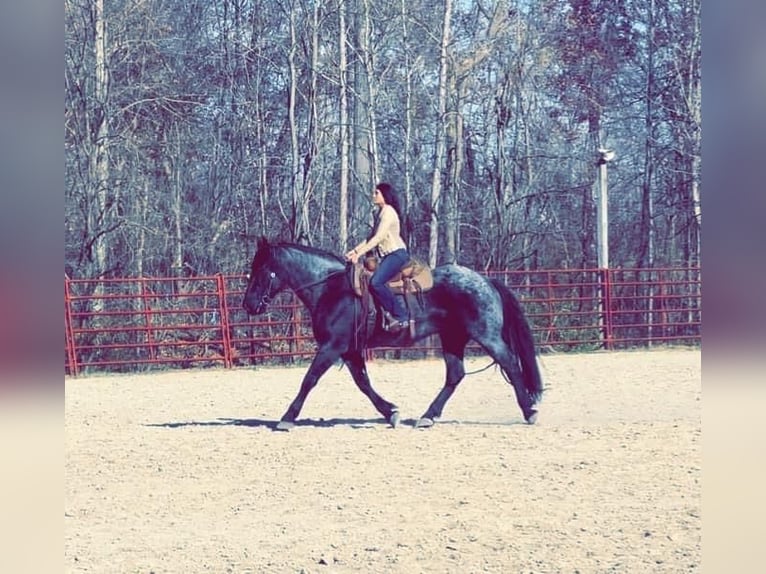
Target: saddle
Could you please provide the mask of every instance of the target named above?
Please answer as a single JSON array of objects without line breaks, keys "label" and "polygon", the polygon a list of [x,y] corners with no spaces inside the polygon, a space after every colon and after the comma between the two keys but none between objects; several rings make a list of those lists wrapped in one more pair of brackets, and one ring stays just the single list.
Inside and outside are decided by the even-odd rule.
[{"label": "saddle", "polygon": [[[394,277],[387,282],[387,286],[396,294],[401,294],[405,295],[409,293],[417,295],[429,290],[433,285],[433,279],[430,267],[417,259],[411,258]],[[352,282],[355,293],[361,297],[366,291],[366,286],[377,267],[378,261],[377,257],[369,254],[363,261],[354,265]]]},{"label": "saddle", "polygon": [[[409,316],[412,317],[412,307],[415,300],[422,308],[423,304],[422,294],[433,287],[433,278],[430,266],[412,257],[393,278],[389,280],[386,284],[394,294],[404,296],[404,300]],[[377,266],[378,260],[375,255],[369,255],[352,266],[351,275],[352,288],[357,296],[363,299],[363,309],[367,310],[371,308],[371,295],[369,291],[369,282]],[[409,326],[410,335],[414,336],[415,323],[410,319]]]}]

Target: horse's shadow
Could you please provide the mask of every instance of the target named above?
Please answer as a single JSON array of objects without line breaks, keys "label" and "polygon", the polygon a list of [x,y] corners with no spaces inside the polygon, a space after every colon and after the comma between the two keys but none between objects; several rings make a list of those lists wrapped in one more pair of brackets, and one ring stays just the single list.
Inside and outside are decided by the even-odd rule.
[{"label": "horse's shadow", "polygon": [[[264,428],[278,432],[278,420],[227,418],[219,418],[208,421],[187,421],[156,423],[148,423],[143,426],[149,427],[172,428],[197,427],[240,426],[252,428]],[[370,429],[389,424],[382,418],[365,419],[353,418],[335,418],[327,419],[321,418],[319,419],[299,419],[294,422],[295,427],[323,428],[342,427],[349,427],[355,429]],[[414,426],[416,420],[412,419],[411,424]],[[409,421],[400,421],[405,424]]]},{"label": "horse's shadow", "polygon": [[[155,423],[148,423],[143,426],[150,427],[169,428],[239,426],[253,428],[264,428],[274,431],[278,431],[278,420],[229,418],[219,418],[214,420],[204,421],[186,421]],[[327,419],[322,418],[318,419],[299,419],[294,422],[294,427],[322,428],[345,427],[356,429],[390,428],[388,422],[382,418],[361,419],[357,418],[335,418]],[[438,425],[496,426],[504,426],[526,425],[524,421],[510,421],[506,422],[446,420],[438,420]],[[416,428],[417,419],[411,418],[400,420],[400,425]]]}]

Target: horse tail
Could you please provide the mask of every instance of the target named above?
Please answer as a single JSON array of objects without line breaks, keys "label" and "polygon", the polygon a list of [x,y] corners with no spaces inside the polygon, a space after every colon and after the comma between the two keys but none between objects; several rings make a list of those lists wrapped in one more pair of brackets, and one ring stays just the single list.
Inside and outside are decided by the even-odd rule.
[{"label": "horse tail", "polygon": [[544,388],[537,360],[535,344],[531,329],[520,304],[508,287],[498,279],[490,278],[491,282],[502,298],[504,318],[502,336],[505,341],[518,356],[521,369],[524,386],[533,400],[537,402],[541,399]]}]

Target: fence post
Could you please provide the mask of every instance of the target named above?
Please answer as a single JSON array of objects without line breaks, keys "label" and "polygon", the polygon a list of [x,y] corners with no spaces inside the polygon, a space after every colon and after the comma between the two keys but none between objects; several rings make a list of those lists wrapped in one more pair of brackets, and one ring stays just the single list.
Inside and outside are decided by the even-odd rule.
[{"label": "fence post", "polygon": [[216,274],[217,288],[219,300],[219,310],[222,333],[223,350],[224,362],[225,368],[231,368],[233,364],[233,355],[231,343],[231,335],[229,330],[230,326],[228,312],[228,308],[227,295],[224,278],[222,273]]},{"label": "fence post", "polygon": [[151,362],[157,360],[157,350],[153,334],[152,317],[152,311],[149,305],[146,287],[146,278],[142,277],[139,283],[141,304],[143,312],[146,329],[146,341],[149,347],[149,354]]},{"label": "fence post", "polygon": [[301,349],[300,339],[301,333],[301,319],[302,317],[300,301],[296,301],[297,298],[294,295],[291,299],[293,307],[292,312],[293,323],[292,327],[293,333],[291,344],[292,350],[292,362],[295,362],[295,355],[300,355]]},{"label": "fence post", "polygon": [[71,300],[70,289],[70,281],[65,273],[65,281],[64,285],[65,297],[65,346],[71,374],[75,377],[79,375],[79,367],[77,359],[77,355],[76,344],[72,322]]},{"label": "fence post", "polygon": [[[655,300],[656,294],[654,274],[654,269],[646,269],[645,278],[639,280],[645,284],[636,288],[636,292],[646,297],[646,331],[647,347],[652,347],[654,343],[655,333]],[[637,277],[640,277],[642,271],[637,271]]]},{"label": "fence post", "polygon": [[673,335],[673,328],[669,319],[667,310],[668,304],[668,299],[672,294],[672,275],[668,270],[660,269],[657,276],[658,288],[658,294],[657,305],[659,309],[658,313],[660,326],[660,343],[664,342],[666,338]]},{"label": "fence post", "polygon": [[601,318],[602,335],[604,340],[604,349],[609,350],[613,349],[612,316],[612,304],[611,281],[610,272],[608,268],[600,268],[598,271],[599,282],[599,302],[602,311]]},{"label": "fence post", "polygon": [[546,294],[547,300],[545,303],[547,323],[547,327],[546,342],[552,346],[556,342],[557,336],[556,320],[555,316],[554,301],[555,298],[554,279],[550,270],[545,273],[546,287]]}]

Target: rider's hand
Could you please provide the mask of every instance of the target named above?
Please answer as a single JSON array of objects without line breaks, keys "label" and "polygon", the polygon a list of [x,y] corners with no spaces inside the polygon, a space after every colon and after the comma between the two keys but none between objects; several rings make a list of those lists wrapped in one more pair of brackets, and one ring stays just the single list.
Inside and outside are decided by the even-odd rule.
[{"label": "rider's hand", "polygon": [[359,255],[355,249],[346,253],[345,256],[346,260],[350,261],[351,263],[356,264],[359,258]]}]

